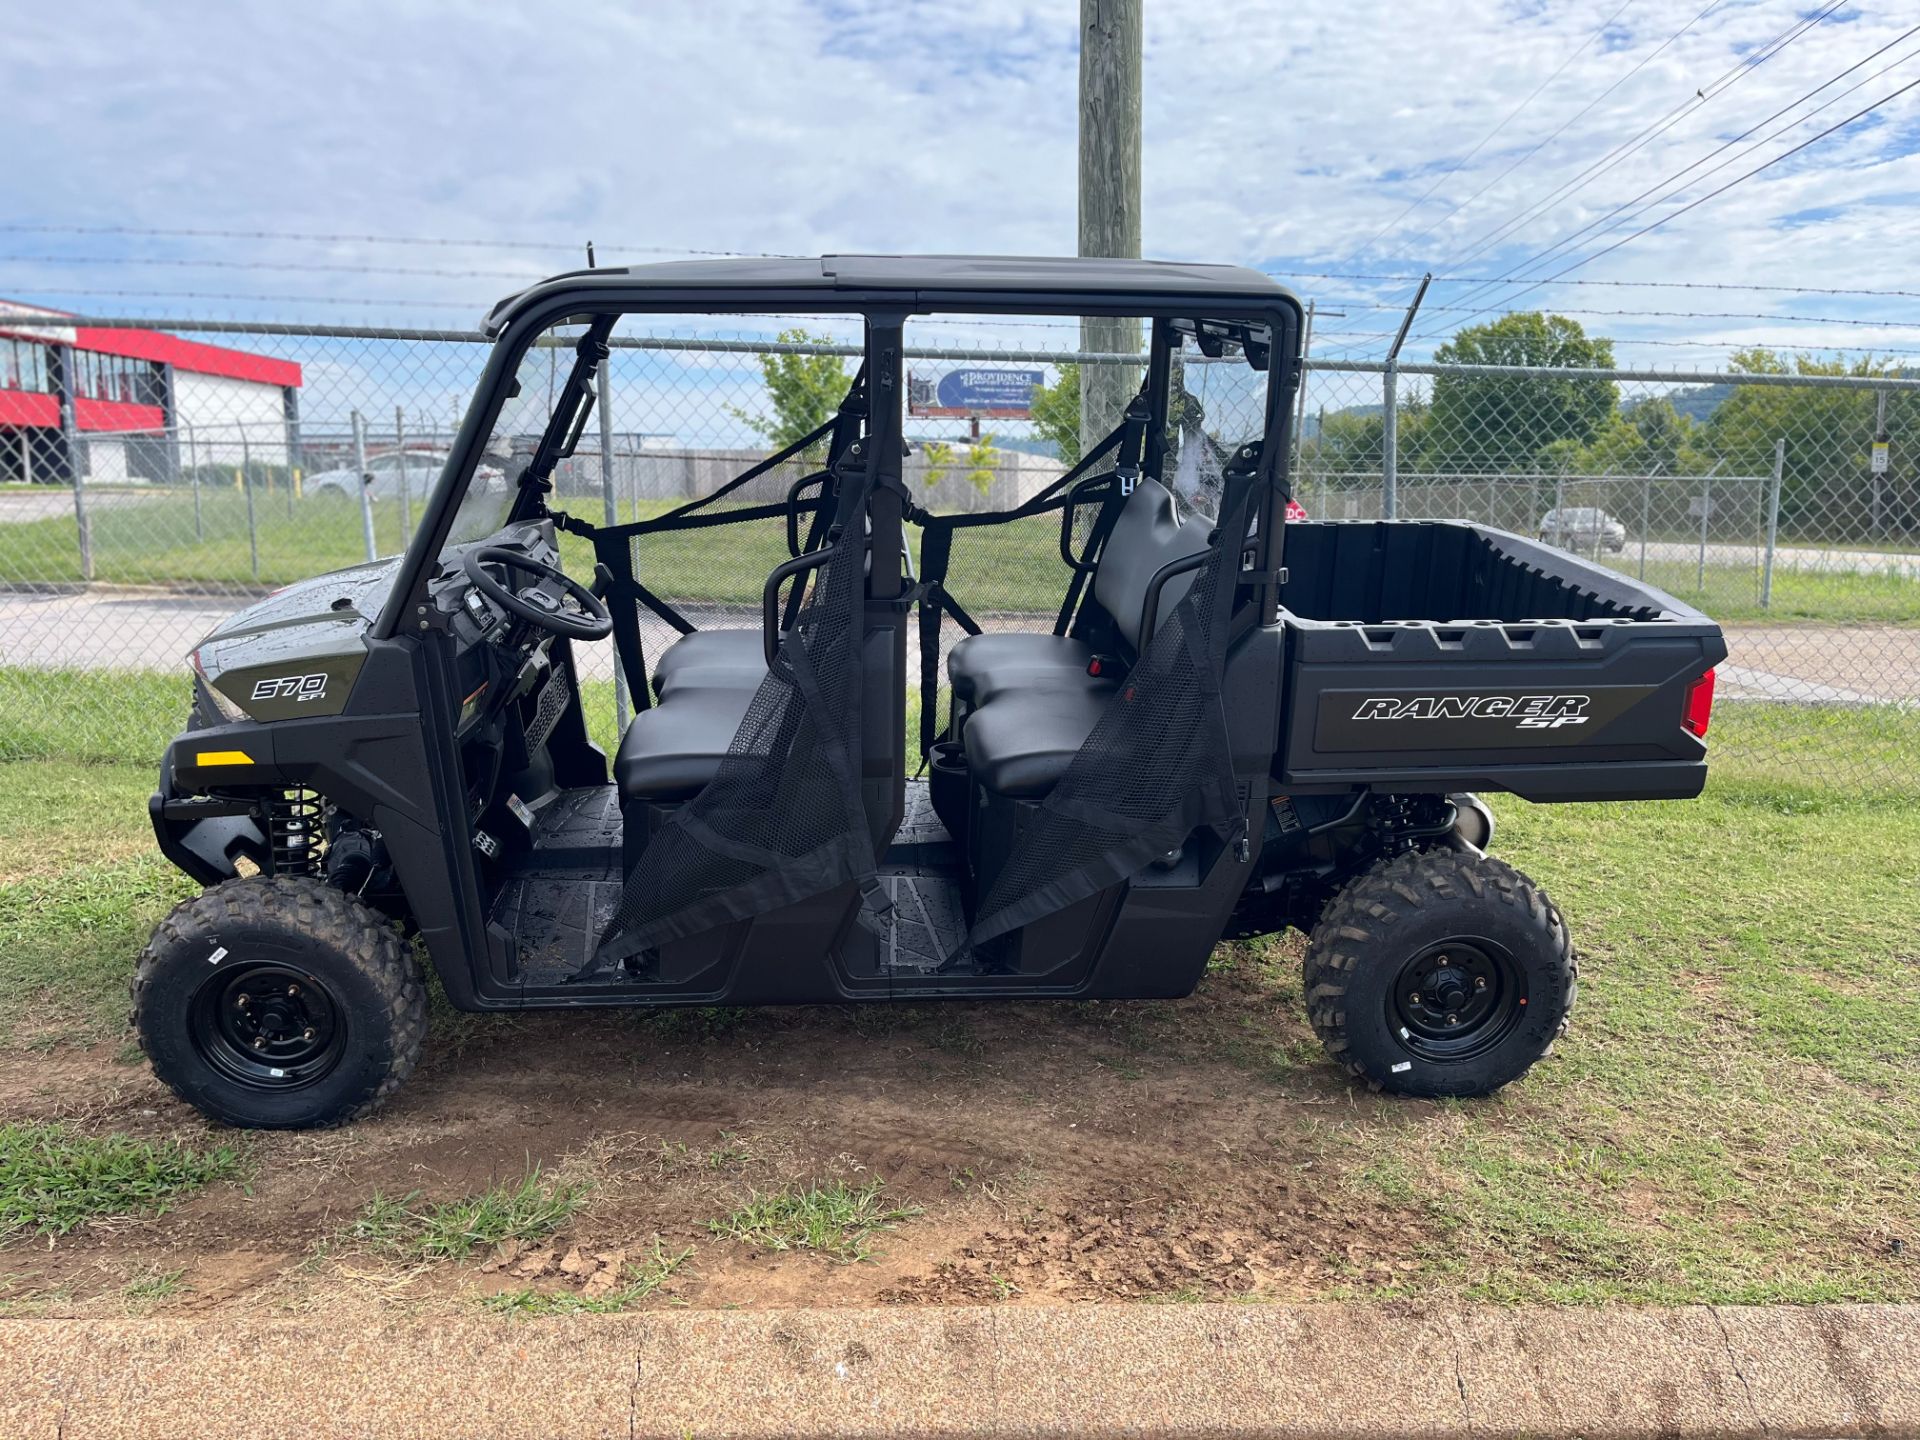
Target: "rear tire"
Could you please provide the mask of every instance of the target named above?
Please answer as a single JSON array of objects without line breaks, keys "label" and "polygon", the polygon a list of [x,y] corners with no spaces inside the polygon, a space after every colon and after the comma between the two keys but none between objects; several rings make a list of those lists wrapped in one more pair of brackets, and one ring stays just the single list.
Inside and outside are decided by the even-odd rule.
[{"label": "rear tire", "polygon": [[1577,987],[1577,961],[1563,920],[1543,892],[1528,878],[1495,858],[1463,851],[1432,849],[1408,853],[1377,865],[1348,885],[1327,909],[1312,933],[1303,964],[1303,985],[1311,1023],[1332,1058],[1379,1090],[1424,1097],[1487,1095],[1525,1074],[1565,1030]]},{"label": "rear tire", "polygon": [[426,997],[420,974],[391,925],[362,902],[312,879],[253,877],[225,882],[180,905],[161,923],[136,964],[132,1023],[157,1075],[178,1097],[220,1123],[247,1128],[309,1128],[342,1124],[370,1113],[400,1086],[418,1061],[426,1029]]}]

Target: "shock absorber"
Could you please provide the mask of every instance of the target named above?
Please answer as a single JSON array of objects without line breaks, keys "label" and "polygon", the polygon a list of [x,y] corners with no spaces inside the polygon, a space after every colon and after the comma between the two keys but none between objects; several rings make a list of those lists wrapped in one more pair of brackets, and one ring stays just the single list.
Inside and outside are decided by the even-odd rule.
[{"label": "shock absorber", "polygon": [[273,873],[277,875],[312,876],[320,873],[323,841],[321,796],[310,789],[299,787],[286,791],[269,801],[267,820]]}]

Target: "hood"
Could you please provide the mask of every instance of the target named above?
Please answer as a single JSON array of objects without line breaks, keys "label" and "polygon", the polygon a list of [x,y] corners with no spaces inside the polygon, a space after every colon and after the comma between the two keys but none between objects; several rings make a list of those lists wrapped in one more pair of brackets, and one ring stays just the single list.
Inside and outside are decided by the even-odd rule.
[{"label": "hood", "polygon": [[293,583],[236,612],[208,634],[194,651],[196,668],[210,686],[255,720],[266,720],[340,713],[365,656],[365,633],[390,592],[402,558],[395,557]]}]

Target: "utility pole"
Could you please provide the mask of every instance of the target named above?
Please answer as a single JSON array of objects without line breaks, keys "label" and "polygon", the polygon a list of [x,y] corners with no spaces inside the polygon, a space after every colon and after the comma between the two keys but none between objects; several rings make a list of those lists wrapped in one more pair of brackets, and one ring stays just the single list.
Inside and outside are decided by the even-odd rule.
[{"label": "utility pole", "polygon": [[[1138,258],[1141,253],[1141,104],[1144,0],[1080,0],[1079,128],[1078,133],[1078,239],[1080,256]],[[1114,428],[1140,380],[1133,366],[1085,365],[1081,367],[1081,446],[1089,449]],[[1082,349],[1094,353],[1138,353],[1143,345],[1137,319],[1082,318]]]}]

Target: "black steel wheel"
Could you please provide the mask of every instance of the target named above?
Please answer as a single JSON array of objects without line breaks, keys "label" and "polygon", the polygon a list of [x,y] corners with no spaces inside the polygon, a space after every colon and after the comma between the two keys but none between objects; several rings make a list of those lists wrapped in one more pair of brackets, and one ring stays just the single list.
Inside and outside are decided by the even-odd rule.
[{"label": "black steel wheel", "polygon": [[1376,1088],[1417,1096],[1483,1096],[1518,1078],[1547,1053],[1564,1031],[1578,985],[1575,957],[1565,924],[1544,893],[1525,876],[1490,856],[1467,850],[1435,849],[1408,853],[1377,865],[1344,887],[1313,930],[1302,969],[1309,1018],[1331,1056]]},{"label": "black steel wheel", "polygon": [[194,997],[189,1022],[189,1036],[208,1064],[239,1083],[266,1089],[295,1089],[324,1079],[337,1066],[346,1048],[347,1028],[336,998],[321,979],[306,969],[275,963],[240,964],[205,976]]},{"label": "black steel wheel", "polygon": [[218,1122],[252,1128],[303,1128],[339,1124],[369,1113],[396,1090],[417,1063],[426,1026],[425,990],[419,972],[390,924],[364,903],[313,879],[256,877],[226,882],[179,906],[158,926],[135,970],[133,1024],[155,1072],[181,1098]]}]

